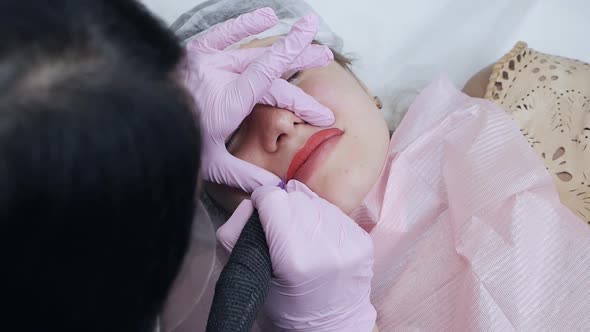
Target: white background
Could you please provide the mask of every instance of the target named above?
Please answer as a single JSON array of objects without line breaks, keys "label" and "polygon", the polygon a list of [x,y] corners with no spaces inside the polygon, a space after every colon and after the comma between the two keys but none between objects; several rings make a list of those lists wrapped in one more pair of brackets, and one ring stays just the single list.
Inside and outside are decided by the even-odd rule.
[{"label": "white background", "polygon": [[[384,94],[408,86],[421,85],[443,71],[458,85],[462,86],[469,77],[483,67],[495,61],[510,49],[519,39],[527,42],[531,48],[544,52],[590,61],[590,1],[582,0],[415,0],[400,1],[395,0],[308,0],[310,4],[314,7],[332,29],[343,38],[345,52],[355,58],[355,71],[375,94]],[[203,1],[201,0],[143,0],[147,7],[169,24],[185,11]]]}]

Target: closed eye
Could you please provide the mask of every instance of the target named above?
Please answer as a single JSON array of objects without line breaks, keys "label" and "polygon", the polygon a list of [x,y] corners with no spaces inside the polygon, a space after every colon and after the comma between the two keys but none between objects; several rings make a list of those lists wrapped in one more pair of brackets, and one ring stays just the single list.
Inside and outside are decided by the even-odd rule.
[{"label": "closed eye", "polygon": [[301,73],[301,71],[297,71],[286,80],[290,83],[292,83],[300,77]]},{"label": "closed eye", "polygon": [[229,150],[232,145],[233,145],[237,135],[241,127],[241,124],[235,131],[231,133],[231,134],[226,141],[225,144],[226,149]]}]

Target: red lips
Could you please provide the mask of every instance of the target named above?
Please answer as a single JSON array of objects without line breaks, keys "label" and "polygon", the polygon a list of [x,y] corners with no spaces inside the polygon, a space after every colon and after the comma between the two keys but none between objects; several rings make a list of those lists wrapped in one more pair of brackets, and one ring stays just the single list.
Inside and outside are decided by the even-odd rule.
[{"label": "red lips", "polygon": [[318,132],[314,134],[309,138],[305,144],[294,156],[289,166],[285,183],[292,179],[301,166],[308,160],[315,150],[319,148],[322,144],[333,137],[342,135],[343,131],[337,128],[330,128]]}]

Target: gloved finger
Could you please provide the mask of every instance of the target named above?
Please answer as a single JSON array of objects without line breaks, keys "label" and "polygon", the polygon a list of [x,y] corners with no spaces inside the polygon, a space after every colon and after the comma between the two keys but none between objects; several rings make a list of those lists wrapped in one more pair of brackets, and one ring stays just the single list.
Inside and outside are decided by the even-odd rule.
[{"label": "gloved finger", "polygon": [[[258,211],[260,219],[273,259],[273,266],[286,256],[293,256],[294,252],[305,252],[305,248],[301,248],[303,243],[309,245],[322,243],[321,246],[337,248],[341,250],[352,250],[349,256],[355,258],[357,254],[363,257],[369,257],[372,249],[370,236],[363,230],[348,216],[336,206],[321,198],[303,183],[297,181],[289,182],[285,191],[275,186],[261,186],[254,191],[251,196],[252,203]],[[368,250],[360,251],[361,246]]]},{"label": "gloved finger", "polygon": [[238,206],[231,216],[216,232],[216,237],[218,242],[227,252],[231,253],[246,223],[254,211],[254,206],[250,200],[243,200]]},{"label": "gloved finger", "polygon": [[[361,233],[361,237],[365,237],[366,232],[359,227],[354,221],[336,206],[319,196],[305,184],[292,178],[285,186],[285,191],[290,195],[304,195],[310,200],[316,202],[318,207],[320,206],[323,212],[328,212],[333,216],[340,216],[340,218],[327,218],[330,220],[323,220],[327,224],[333,224],[338,226],[342,229],[351,229],[346,232],[353,232],[350,234]],[[305,220],[300,223],[303,228],[307,224]],[[316,224],[312,222],[313,223],[307,225],[310,227],[316,227]],[[356,236],[355,234],[350,236]]]},{"label": "gloved finger", "polygon": [[277,186],[282,180],[275,174],[263,168],[240,159],[231,155],[226,164],[227,169],[236,181],[231,185],[241,189],[246,192],[253,192],[258,187],[265,185]]},{"label": "gloved finger", "polygon": [[[269,240],[269,245],[273,243],[270,239],[275,238],[277,230],[284,228],[282,224],[291,224],[291,207],[289,200],[288,193],[284,190],[277,186],[267,185],[258,187],[252,192],[251,199],[254,207],[258,209],[260,220],[268,240]],[[284,230],[279,232],[284,234]]]},{"label": "gloved finger", "polygon": [[334,60],[334,56],[330,48],[324,45],[311,44],[306,46],[302,53],[300,54],[290,66],[288,66],[286,71],[298,71],[306,69],[313,68],[323,67],[327,65]]},{"label": "gloved finger", "polygon": [[264,200],[269,196],[275,193],[281,193],[280,196],[283,197],[287,197],[287,192],[284,190],[277,186],[265,185],[267,186],[261,186],[257,188],[252,192],[251,197],[254,207],[258,207],[260,205],[265,203]]},{"label": "gloved finger", "polygon": [[[331,230],[323,227],[323,219],[332,217],[328,215],[324,215],[323,212],[315,202],[305,194],[300,192],[288,193],[284,190],[276,186],[262,186],[253,191],[251,196],[252,202],[259,214],[259,218],[265,234],[273,262],[273,267],[281,266],[285,259],[290,260],[297,257],[301,257],[301,253],[307,252],[306,245],[317,245],[317,241],[325,244],[324,234],[330,242],[335,235],[331,234]],[[336,236],[340,233],[336,231]]]},{"label": "gloved finger", "polygon": [[[322,45],[310,44],[304,50],[289,66],[287,71],[292,72],[310,68],[322,67],[330,63],[333,59],[333,55],[330,49],[326,46]],[[220,54],[228,58],[225,64],[222,68],[237,73],[241,73],[252,63],[270,51],[270,47],[262,47],[260,48],[252,48],[232,50],[227,51]]]},{"label": "gloved finger", "polygon": [[281,77],[290,67],[296,59],[311,42],[316,34],[318,23],[318,17],[312,14],[305,17],[294,24],[289,34],[284,38],[274,43],[265,55],[252,62],[234,82],[234,91],[239,91],[243,101],[252,106],[249,108],[245,107],[240,110],[245,113],[240,116],[245,117],[271,85],[273,80]]},{"label": "gloved finger", "polygon": [[313,125],[320,126],[329,126],[333,124],[335,120],[333,112],[328,108],[322,105],[316,100],[298,87],[282,79],[275,79],[267,92],[261,96],[260,103],[285,109],[292,111],[296,115],[303,120]]},{"label": "gloved finger", "polygon": [[191,51],[206,52],[221,50],[245,38],[265,31],[272,27],[278,23],[278,19],[273,10],[269,7],[265,7],[229,20],[212,28],[210,31],[196,38],[189,43],[188,48]]},{"label": "gloved finger", "polygon": [[225,151],[216,153],[217,157],[212,160],[203,158],[202,162],[203,164],[201,175],[205,180],[227,185],[231,187],[238,188],[246,192],[251,192],[258,187],[264,185],[271,185],[276,186],[282,181],[278,176],[260,167],[235,157]]},{"label": "gloved finger", "polygon": [[310,198],[315,198],[319,197],[316,193],[311,190],[307,185],[295,179],[292,179],[286,184],[285,189],[288,193],[295,192],[295,191],[303,193]]}]

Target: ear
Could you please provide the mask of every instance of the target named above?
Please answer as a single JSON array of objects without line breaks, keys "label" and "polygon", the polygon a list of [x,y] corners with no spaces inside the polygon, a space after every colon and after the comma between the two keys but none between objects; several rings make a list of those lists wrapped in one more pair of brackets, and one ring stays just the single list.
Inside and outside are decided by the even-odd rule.
[{"label": "ear", "polygon": [[380,109],[382,109],[382,104],[380,98],[375,95],[371,94],[371,93],[368,88],[363,81],[358,78],[351,69],[348,66],[344,68],[354,77],[357,82],[363,89],[369,98],[370,98],[375,101],[376,106]]},{"label": "ear", "polygon": [[361,86],[366,93],[370,96],[372,97],[372,95],[369,90],[368,88],[363,81],[361,81],[355,74],[355,77],[357,81]]},{"label": "ear", "polygon": [[382,101],[381,100],[377,95],[373,95],[369,90],[367,86],[359,79],[354,75],[357,81],[361,86],[363,89],[367,94],[374,102],[378,109],[382,109],[383,107]]}]

